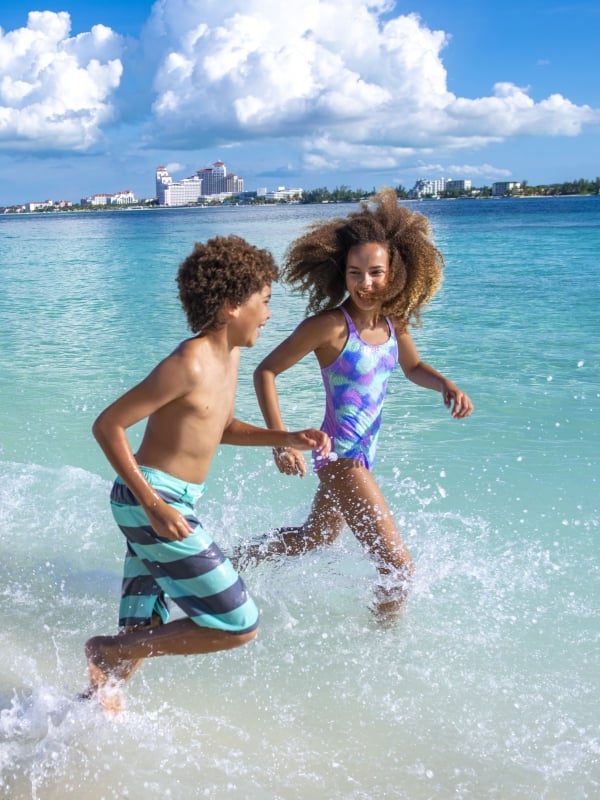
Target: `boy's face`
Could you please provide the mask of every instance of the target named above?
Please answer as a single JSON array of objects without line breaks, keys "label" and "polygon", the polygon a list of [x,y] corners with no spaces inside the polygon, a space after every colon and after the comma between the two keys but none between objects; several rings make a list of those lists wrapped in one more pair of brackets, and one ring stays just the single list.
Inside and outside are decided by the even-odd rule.
[{"label": "boy's face", "polygon": [[263,286],[263,289],[254,293],[243,303],[235,309],[235,324],[236,332],[239,336],[239,346],[250,347],[255,344],[261,329],[271,317],[271,311],[269,305],[271,297],[271,284]]}]

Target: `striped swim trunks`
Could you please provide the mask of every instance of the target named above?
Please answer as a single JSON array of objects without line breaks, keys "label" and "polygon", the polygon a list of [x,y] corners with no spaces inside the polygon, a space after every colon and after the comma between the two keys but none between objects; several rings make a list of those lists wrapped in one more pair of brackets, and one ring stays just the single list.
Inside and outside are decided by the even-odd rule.
[{"label": "striped swim trunks", "polygon": [[258,611],[241,578],[196,517],[195,504],[205,490],[204,484],[190,484],[158,470],[140,466],[141,472],[160,497],[184,516],[194,531],[182,541],[165,539],[156,534],[143,508],[120,478],[115,479],[110,498],[113,515],[127,542],[119,617],[120,627],[150,625],[153,615],[158,614],[163,623],[168,621],[169,613],[165,597],[169,598],[197,625],[239,634],[251,631],[258,626]]}]

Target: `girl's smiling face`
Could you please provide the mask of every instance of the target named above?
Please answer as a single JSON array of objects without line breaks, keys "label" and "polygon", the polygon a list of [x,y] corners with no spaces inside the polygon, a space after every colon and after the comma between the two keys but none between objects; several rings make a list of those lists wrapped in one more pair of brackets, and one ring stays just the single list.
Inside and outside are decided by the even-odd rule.
[{"label": "girl's smiling face", "polygon": [[373,242],[353,246],[348,252],[346,260],[345,280],[348,292],[352,301],[359,310],[366,311],[375,309],[381,304],[381,292],[386,287],[389,277],[390,270],[388,249],[383,245]]}]

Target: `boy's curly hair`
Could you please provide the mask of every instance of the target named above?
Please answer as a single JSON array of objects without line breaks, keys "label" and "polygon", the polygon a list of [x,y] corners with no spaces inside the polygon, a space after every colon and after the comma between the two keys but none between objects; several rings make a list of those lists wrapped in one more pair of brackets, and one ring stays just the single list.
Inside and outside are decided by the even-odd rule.
[{"label": "boy's curly hair", "polygon": [[363,201],[359,211],[353,212],[346,217],[313,224],[306,233],[292,243],[286,252],[282,277],[295,291],[308,294],[307,314],[316,313],[334,308],[342,302],[346,294],[345,273],[348,251],[354,246],[369,243],[381,244],[387,248],[390,261],[390,277],[382,296],[382,313],[408,325],[411,318],[415,325],[421,325],[420,312],[441,286],[444,262],[443,257],[430,238],[430,227],[427,218],[398,205],[398,197],[392,188],[384,188],[369,201]]},{"label": "boy's curly hair", "polygon": [[234,235],[213,237],[205,243],[197,242],[191,254],[180,264],[176,280],[179,288],[179,295],[190,329],[196,334],[204,334],[219,327],[218,314],[225,301],[229,301],[235,306],[242,304],[253,294],[278,279],[278,269],[270,252],[251,245],[242,238]]}]

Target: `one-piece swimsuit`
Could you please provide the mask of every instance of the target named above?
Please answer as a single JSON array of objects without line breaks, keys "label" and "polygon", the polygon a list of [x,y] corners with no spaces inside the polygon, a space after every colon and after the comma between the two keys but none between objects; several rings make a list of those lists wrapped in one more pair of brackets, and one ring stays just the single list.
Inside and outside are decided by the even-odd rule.
[{"label": "one-piece swimsuit", "polygon": [[[332,441],[332,451],[339,457],[356,459],[370,470],[374,462],[388,380],[398,362],[398,344],[393,325],[390,319],[386,317],[390,335],[385,343],[378,345],[369,344],[360,337],[352,319],[345,309],[340,307],[348,326],[348,338],[340,355],[329,365],[321,370],[326,396],[326,410],[321,429],[329,435]],[[329,458],[323,458],[315,451],[313,455],[313,464],[316,472],[329,462]]]}]

